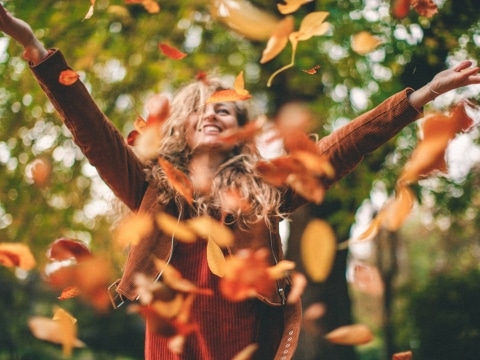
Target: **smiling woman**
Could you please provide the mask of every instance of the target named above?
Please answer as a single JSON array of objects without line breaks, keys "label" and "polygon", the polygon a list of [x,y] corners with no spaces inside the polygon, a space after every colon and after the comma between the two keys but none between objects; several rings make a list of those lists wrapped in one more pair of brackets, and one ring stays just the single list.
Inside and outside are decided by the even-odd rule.
[{"label": "smiling woman", "polygon": [[[140,159],[135,151],[95,103],[80,79],[63,84],[59,77],[71,70],[59,49],[46,50],[26,23],[12,16],[0,4],[0,29],[23,45],[33,74],[71,132],[77,145],[96,169],[104,181],[137,218],[149,224],[131,247],[122,278],[111,287],[115,306],[128,301],[140,301],[137,310],[146,317],[145,359],[183,359],[228,360],[245,351],[242,358],[287,360],[293,358],[300,330],[301,310],[298,291],[291,291],[297,276],[288,276],[293,264],[284,261],[278,223],[311,198],[310,189],[320,193],[355,168],[365,155],[382,145],[403,128],[417,119],[422,106],[438,95],[458,87],[480,82],[479,69],[468,60],[435,76],[430,84],[417,90],[406,89],[394,95],[375,108],[315,143],[293,129],[278,133],[285,141],[286,150],[297,153],[296,161],[276,162],[277,168],[263,161],[263,167],[276,172],[268,181],[257,165],[261,158],[251,137],[240,137],[234,142],[221,140],[225,133],[249,126],[245,102],[208,101],[211,95],[225,87],[214,79],[202,78],[177,91],[167,111],[160,111],[157,119],[151,123],[140,122],[139,129],[154,129],[158,143],[152,143],[154,150],[147,159]],[[251,95],[238,83],[232,87],[247,99]],[[330,163],[327,172],[324,158]],[[128,230],[138,230],[132,225]]]}]

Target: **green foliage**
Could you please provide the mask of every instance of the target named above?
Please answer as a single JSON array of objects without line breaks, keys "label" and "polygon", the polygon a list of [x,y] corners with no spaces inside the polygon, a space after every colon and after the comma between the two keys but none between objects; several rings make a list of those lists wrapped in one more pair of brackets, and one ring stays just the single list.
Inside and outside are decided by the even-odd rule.
[{"label": "green foliage", "polygon": [[418,348],[415,353],[415,359],[436,359],[440,360],[453,359],[465,360],[477,358],[480,351],[480,309],[478,305],[478,299],[480,295],[480,271],[476,269],[469,272],[442,274],[434,277],[424,288],[413,294],[410,304],[412,320],[416,330],[414,337],[418,343]]}]

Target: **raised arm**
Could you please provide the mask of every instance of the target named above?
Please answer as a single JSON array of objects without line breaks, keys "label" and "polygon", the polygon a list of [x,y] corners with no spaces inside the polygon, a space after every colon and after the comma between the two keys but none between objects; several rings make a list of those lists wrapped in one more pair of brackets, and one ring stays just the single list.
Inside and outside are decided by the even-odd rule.
[{"label": "raised arm", "polygon": [[392,96],[373,109],[362,115],[320,140],[317,144],[320,153],[328,156],[336,171],[336,176],[331,182],[337,181],[342,177],[354,169],[366,154],[373,151],[385,143],[407,125],[416,120],[423,106],[438,96],[457,88],[474,84],[480,84],[479,66],[472,66],[472,61],[463,61],[453,67],[437,74],[430,83],[417,90],[407,89]]},{"label": "raised arm", "polygon": [[61,53],[57,50],[48,51],[35,36],[31,28],[28,24],[12,15],[0,4],[0,30],[20,43],[24,48],[24,58],[30,62],[32,70],[40,85],[60,115],[63,121],[72,134],[75,142],[90,162],[97,170],[102,178],[117,196],[131,209],[137,209],[141,201],[147,186],[142,164],[127,145],[123,136],[114,126],[98,107],[81,81],[77,81],[73,85],[67,86],[60,83],[59,78],[62,71],[70,69]]}]

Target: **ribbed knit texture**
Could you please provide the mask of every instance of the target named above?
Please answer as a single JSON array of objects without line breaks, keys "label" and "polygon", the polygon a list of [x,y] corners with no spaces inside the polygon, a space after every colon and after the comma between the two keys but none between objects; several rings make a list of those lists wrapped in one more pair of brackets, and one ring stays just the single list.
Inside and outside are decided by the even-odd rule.
[{"label": "ribbed knit texture", "polygon": [[145,350],[145,360],[176,360],[180,359],[197,360],[230,360],[240,351],[255,341],[255,337],[257,300],[251,300],[239,302],[232,302],[222,297],[218,290],[219,278],[210,272],[206,259],[206,242],[198,242],[194,244],[177,244],[171,264],[185,277],[200,287],[214,290],[214,296],[202,295],[197,295],[191,310],[191,322],[198,323],[199,331],[187,335],[183,353],[179,355],[173,353],[167,348],[168,339],[151,332],[147,324]]}]

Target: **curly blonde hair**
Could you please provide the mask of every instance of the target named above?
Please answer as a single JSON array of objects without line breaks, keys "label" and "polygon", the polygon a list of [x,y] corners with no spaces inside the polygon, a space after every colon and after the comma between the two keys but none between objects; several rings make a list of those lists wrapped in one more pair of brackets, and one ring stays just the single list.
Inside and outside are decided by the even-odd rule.
[{"label": "curly blonde hair", "polygon": [[[264,220],[270,227],[272,216],[284,217],[280,210],[282,190],[265,183],[258,175],[255,170],[255,164],[261,157],[255,144],[251,141],[244,141],[236,145],[228,156],[228,160],[220,166],[214,179],[210,192],[206,194],[194,193],[194,204],[193,208],[187,206],[185,201],[172,186],[169,182],[164,171],[156,159],[148,162],[146,168],[147,180],[158,186],[158,200],[163,206],[174,200],[181,212],[190,211],[191,216],[207,215],[218,219],[222,218],[227,223],[238,222],[239,227],[246,228],[257,221]],[[210,79],[207,81],[199,80],[191,83],[180,89],[175,95],[171,104],[171,113],[163,128],[164,134],[159,150],[159,156],[163,157],[188,176],[188,167],[193,151],[188,147],[186,139],[186,122],[190,114],[200,110],[210,95],[215,91],[228,89],[219,79]],[[235,190],[241,198],[248,202],[249,207],[233,210],[224,204],[225,200],[222,194],[229,190]],[[235,102],[239,127],[245,125],[249,119],[249,113],[245,102]]]}]

